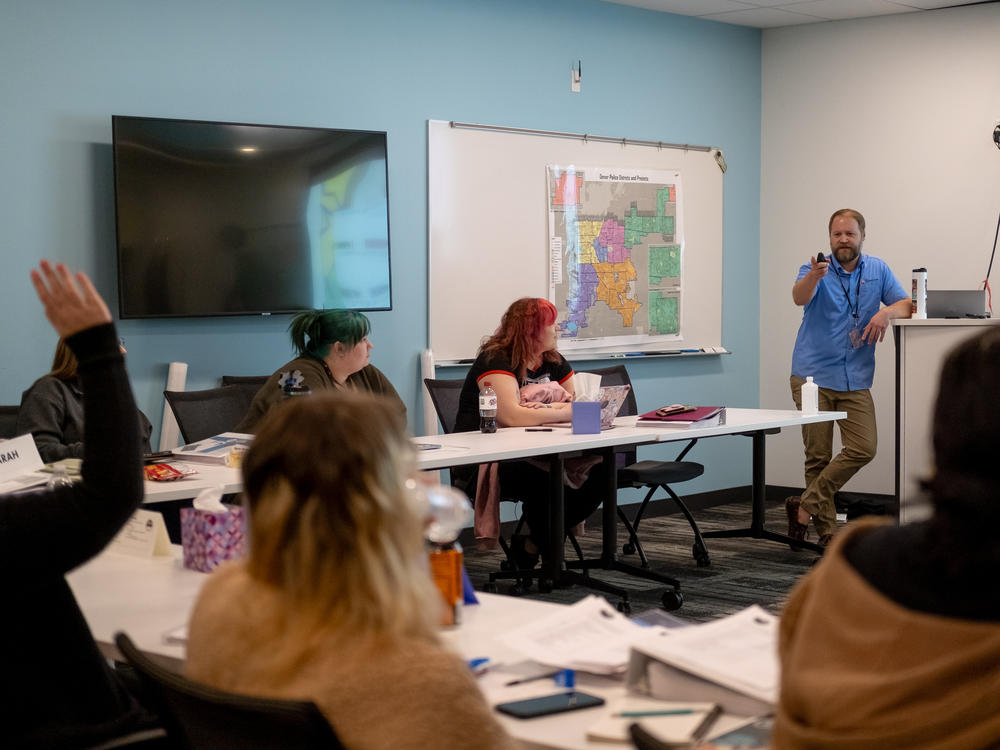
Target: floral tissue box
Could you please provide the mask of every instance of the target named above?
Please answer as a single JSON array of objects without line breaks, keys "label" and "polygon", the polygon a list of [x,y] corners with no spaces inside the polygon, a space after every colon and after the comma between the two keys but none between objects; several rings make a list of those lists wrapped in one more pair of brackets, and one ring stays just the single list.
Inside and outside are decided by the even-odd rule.
[{"label": "floral tissue box", "polygon": [[229,506],[228,512],[205,511],[193,508],[184,508],[180,510],[181,534],[184,567],[204,572],[210,572],[225,560],[241,558],[245,551],[245,518],[244,509],[240,506]]}]

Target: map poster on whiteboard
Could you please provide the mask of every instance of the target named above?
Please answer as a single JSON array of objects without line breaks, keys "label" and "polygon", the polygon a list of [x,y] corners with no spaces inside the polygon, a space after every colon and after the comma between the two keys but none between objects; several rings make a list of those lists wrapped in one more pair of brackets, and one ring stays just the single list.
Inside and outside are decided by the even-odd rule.
[{"label": "map poster on whiteboard", "polygon": [[681,340],[681,315],[683,232],[681,204],[681,175],[678,171],[647,170],[632,168],[563,166],[548,164],[547,169],[547,193],[549,225],[549,298],[560,312],[557,320],[561,349],[567,350]]}]

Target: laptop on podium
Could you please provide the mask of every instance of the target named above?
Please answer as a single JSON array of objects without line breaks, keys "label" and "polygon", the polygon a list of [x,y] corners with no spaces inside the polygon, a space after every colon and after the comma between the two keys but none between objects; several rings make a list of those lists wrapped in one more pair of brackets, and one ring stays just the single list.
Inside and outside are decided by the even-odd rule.
[{"label": "laptop on podium", "polygon": [[950,318],[983,317],[986,310],[986,290],[933,290],[927,289],[926,309],[928,318]]}]

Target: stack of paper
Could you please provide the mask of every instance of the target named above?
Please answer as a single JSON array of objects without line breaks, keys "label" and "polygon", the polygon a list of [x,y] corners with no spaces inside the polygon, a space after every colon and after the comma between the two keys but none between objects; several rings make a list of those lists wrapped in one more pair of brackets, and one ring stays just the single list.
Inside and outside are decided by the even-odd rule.
[{"label": "stack of paper", "polygon": [[[639,679],[638,671],[650,658],[741,694],[772,705],[776,702],[779,683],[779,664],[776,649],[778,618],[756,604],[733,615],[710,622],[670,631],[669,638],[655,632],[634,644],[634,650],[641,658],[633,658],[634,670],[630,670],[629,683]],[[650,691],[653,695],[667,697],[650,684]]]},{"label": "stack of paper", "polygon": [[624,671],[629,657],[630,643],[648,633],[662,629],[638,626],[616,610],[603,598],[591,594],[582,600],[506,633],[501,639],[506,645],[541,663],[599,674],[612,674]]}]

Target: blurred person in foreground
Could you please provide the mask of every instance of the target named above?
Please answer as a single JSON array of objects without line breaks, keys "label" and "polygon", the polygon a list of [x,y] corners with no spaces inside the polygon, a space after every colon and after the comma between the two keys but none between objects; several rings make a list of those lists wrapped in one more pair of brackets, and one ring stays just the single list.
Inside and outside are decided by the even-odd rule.
[{"label": "blurred person in foreground", "polygon": [[84,442],[81,482],[72,485],[0,496],[0,571],[5,614],[0,619],[0,640],[7,645],[0,680],[0,745],[21,748],[69,748],[90,747],[148,726],[150,718],[124,688],[99,651],[64,575],[102,551],[142,500],[141,445],[135,404],[109,311],[85,274],[71,275],[64,265],[45,262],[30,275],[49,320],[79,361],[78,376],[83,390]]},{"label": "blurred person in foreground", "polygon": [[298,356],[278,369],[257,392],[245,417],[236,428],[236,432],[255,432],[260,421],[273,407],[292,396],[305,395],[327,390],[368,392],[386,397],[405,418],[406,408],[388,378],[370,362],[370,353],[373,347],[369,339],[371,328],[369,319],[362,313],[350,310],[333,309],[329,310],[307,310],[295,316],[289,327],[290,337]]},{"label": "blurred person in foreground", "polygon": [[1000,476],[996,468],[996,447],[1000,442],[1000,400],[995,397],[1000,377],[1000,326],[990,330],[955,347],[943,366],[934,416],[933,441],[935,457],[933,476],[926,484],[935,510],[931,519],[898,527],[885,520],[867,519],[850,524],[834,541],[819,564],[801,580],[790,596],[780,625],[781,692],[773,739],[773,747],[824,750],[855,748],[961,750],[1000,747],[1000,548],[995,539],[1000,519]]},{"label": "blurred person in foreground", "polygon": [[347,748],[506,748],[515,746],[494,717],[465,661],[444,647],[437,631],[444,603],[432,580],[423,540],[424,512],[407,482],[417,469],[413,449],[405,434],[403,417],[391,401],[368,394],[330,392],[292,400],[264,417],[243,463],[244,489],[249,516],[250,551],[247,560],[223,564],[204,584],[190,621],[186,671],[191,678],[234,693],[315,701]]}]

